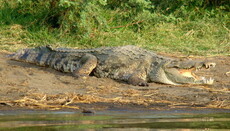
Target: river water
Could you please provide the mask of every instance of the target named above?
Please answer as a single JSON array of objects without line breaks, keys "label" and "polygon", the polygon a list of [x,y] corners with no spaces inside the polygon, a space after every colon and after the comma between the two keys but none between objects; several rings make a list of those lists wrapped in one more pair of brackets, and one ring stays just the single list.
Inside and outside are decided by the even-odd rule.
[{"label": "river water", "polygon": [[89,131],[100,130],[114,130],[143,131],[147,131],[151,130],[156,131],[184,131],[213,130],[213,131],[217,130],[230,131],[230,110],[221,110],[207,109],[199,110],[177,109],[172,110],[166,110],[162,111],[156,110],[139,111],[121,110],[114,110],[98,111],[94,113],[84,113],[72,111],[33,111],[27,110],[5,111],[0,111],[0,130],[5,131],[39,131],[43,130],[54,131],[66,131],[85,130]]}]

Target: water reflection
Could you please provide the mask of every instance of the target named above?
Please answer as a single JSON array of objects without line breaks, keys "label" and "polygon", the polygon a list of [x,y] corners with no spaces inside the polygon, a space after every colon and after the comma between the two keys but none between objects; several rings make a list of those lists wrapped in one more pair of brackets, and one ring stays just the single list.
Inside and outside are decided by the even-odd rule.
[{"label": "water reflection", "polygon": [[230,130],[230,111],[212,113],[208,111],[198,112],[194,111],[188,112],[184,111],[179,113],[174,111],[168,112],[160,111],[144,112],[123,112],[119,111],[107,112],[98,112],[93,115],[86,115],[76,112],[26,112],[8,112],[0,112],[0,130],[8,131],[11,130],[56,130],[54,131],[63,130],[102,130],[100,129],[107,130],[139,130],[143,131],[152,130],[178,130],[182,131],[199,130],[214,130],[218,129],[225,130]]}]

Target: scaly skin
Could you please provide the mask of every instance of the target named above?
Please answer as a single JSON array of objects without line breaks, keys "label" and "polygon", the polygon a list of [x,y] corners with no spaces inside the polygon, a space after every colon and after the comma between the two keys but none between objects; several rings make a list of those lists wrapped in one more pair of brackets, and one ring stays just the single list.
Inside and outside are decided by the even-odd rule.
[{"label": "scaly skin", "polygon": [[125,81],[133,85],[148,86],[148,82],[153,82],[169,84],[213,84],[213,79],[208,79],[204,78],[200,79],[191,72],[192,69],[199,69],[203,67],[207,68],[215,66],[215,63],[208,62],[202,61],[194,61],[190,60],[186,61],[181,61],[173,59],[160,56],[150,51],[131,45],[126,46],[112,47],[106,47],[91,49],[77,49],[61,48],[53,49],[48,46],[24,49],[17,52],[9,56],[11,59],[21,61],[32,63],[42,66],[48,66],[62,72],[72,72],[74,76],[78,77],[87,76],[90,74],[92,74],[98,77],[107,77],[112,79]]}]

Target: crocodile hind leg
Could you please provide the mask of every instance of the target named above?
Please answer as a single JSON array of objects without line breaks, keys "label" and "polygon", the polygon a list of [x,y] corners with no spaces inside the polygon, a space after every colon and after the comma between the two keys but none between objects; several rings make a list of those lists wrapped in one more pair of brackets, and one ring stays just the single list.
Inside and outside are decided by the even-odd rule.
[{"label": "crocodile hind leg", "polygon": [[88,54],[85,55],[80,59],[79,64],[79,68],[74,71],[73,74],[74,76],[78,78],[80,77],[89,76],[89,75],[93,70],[96,66],[97,64],[97,59],[94,55]]}]

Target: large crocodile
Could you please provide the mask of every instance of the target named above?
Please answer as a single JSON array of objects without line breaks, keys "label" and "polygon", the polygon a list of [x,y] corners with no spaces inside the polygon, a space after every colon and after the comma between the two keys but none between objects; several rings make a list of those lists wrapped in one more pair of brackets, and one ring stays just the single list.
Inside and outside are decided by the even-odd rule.
[{"label": "large crocodile", "polygon": [[165,57],[156,54],[150,51],[137,47],[138,46],[126,45],[128,46],[110,47],[106,47],[90,49],[81,49],[59,48],[54,49],[49,46],[44,46],[33,48],[29,48],[20,50],[16,53],[9,55],[10,59],[17,60],[32,63],[42,66],[48,66],[62,72],[71,72],[74,76],[79,77],[93,75],[97,77],[107,77],[112,79],[125,81],[133,85],[148,86],[148,82],[153,82],[169,84],[177,85],[178,84],[212,84],[214,80],[212,78],[198,77],[194,72],[199,69],[203,68],[207,69],[215,66],[215,63],[203,61],[187,60],[183,61]]}]

